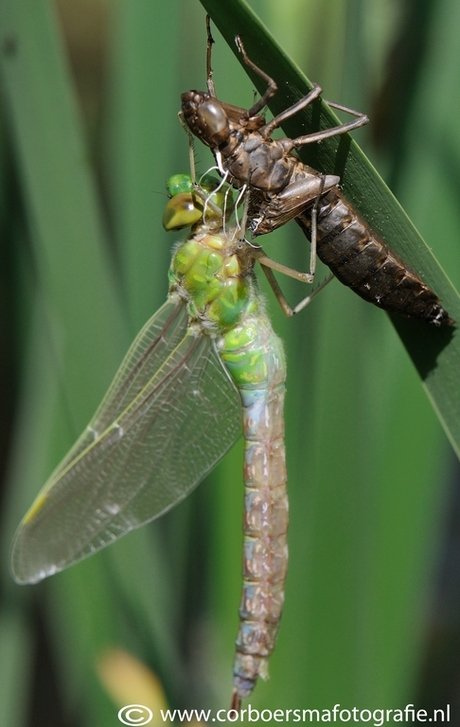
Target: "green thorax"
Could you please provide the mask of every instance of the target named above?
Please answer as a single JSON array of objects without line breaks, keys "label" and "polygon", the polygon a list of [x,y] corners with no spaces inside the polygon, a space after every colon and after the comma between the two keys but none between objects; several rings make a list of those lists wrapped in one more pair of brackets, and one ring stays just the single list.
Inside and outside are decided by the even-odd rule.
[{"label": "green thorax", "polygon": [[173,256],[169,274],[170,290],[176,290],[187,302],[190,317],[196,319],[216,334],[222,334],[233,327],[246,315],[251,312],[255,313],[258,307],[252,272],[252,265],[241,252],[237,240],[233,241],[226,235],[209,232],[204,226],[202,230],[194,228],[194,235],[179,247]]},{"label": "green thorax", "polygon": [[201,230],[195,228],[192,236],[177,249],[173,257],[169,275],[171,292],[176,292],[187,301],[189,316],[200,325],[201,330],[214,337],[220,357],[239,390],[249,387],[262,388],[284,382],[284,355],[281,342],[274,333],[264,309],[252,271],[252,260],[244,253],[245,247],[231,241],[227,235],[211,232],[203,226]]}]

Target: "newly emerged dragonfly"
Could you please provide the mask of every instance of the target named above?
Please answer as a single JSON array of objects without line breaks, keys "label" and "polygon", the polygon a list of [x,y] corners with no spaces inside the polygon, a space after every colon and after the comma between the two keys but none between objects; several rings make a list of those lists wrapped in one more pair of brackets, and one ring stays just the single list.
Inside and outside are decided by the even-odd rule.
[{"label": "newly emerged dragonfly", "polygon": [[167,230],[193,225],[190,237],[175,248],[169,273],[169,294],[166,302],[145,325],[130,348],[103,401],[84,433],[53,473],[19,527],[13,545],[11,560],[13,576],[18,583],[35,583],[91,555],[131,531],[163,514],[189,494],[230,448],[243,430],[245,441],[244,470],[245,492],[243,586],[233,679],[233,707],[251,692],[259,675],[266,679],[283,606],[287,556],[288,505],[287,501],[283,411],[286,373],[283,347],[264,310],[253,271],[256,259],[239,226],[229,224],[227,197],[210,186],[192,188],[189,178],[171,180],[175,193],[166,207],[164,223]]},{"label": "newly emerged dragonfly", "polygon": [[[316,253],[338,279],[367,301],[385,310],[438,325],[453,325],[453,321],[442,306],[438,297],[404,261],[372,230],[338,189],[339,176],[325,176],[304,164],[292,152],[306,145],[348,132],[368,122],[366,116],[329,102],[332,107],[352,113],[356,118],[342,125],[295,138],[272,139],[272,134],[280,124],[320,97],[322,89],[316,84],[309,94],[268,122],[260,112],[277,91],[277,83],[248,58],[241,38],[237,35],[236,42],[246,65],[267,82],[267,91],[250,109],[235,107],[217,99],[211,70],[211,50],[213,41],[208,16],[207,93],[193,90],[182,94],[181,116],[187,128],[211,148],[223,179],[237,188],[248,187],[250,191],[250,229],[255,237],[265,234],[295,218],[311,241],[310,272],[296,276],[305,282],[313,282]],[[297,308],[286,312],[296,313]]]}]

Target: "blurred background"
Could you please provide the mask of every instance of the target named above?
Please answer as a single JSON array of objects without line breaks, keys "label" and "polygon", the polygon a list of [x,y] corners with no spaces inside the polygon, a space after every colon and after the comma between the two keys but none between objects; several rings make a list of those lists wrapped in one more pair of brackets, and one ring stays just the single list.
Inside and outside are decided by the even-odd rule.
[{"label": "blurred background", "polygon": [[[102,727],[117,724],[117,708],[133,702],[174,707],[229,707],[233,653],[241,584],[242,446],[239,442],[205,482],[175,510],[85,562],[36,586],[16,587],[8,571],[8,554],[15,527],[45,480],[90,419],[133,336],[165,299],[171,246],[177,236],[161,229],[167,176],[188,169],[187,139],[177,119],[181,91],[205,87],[205,13],[198,0],[58,0],[2,0],[0,7],[1,98],[0,119],[0,325],[2,514],[0,617],[0,704],[3,724],[13,727]],[[288,366],[286,433],[291,512],[290,561],[285,610],[268,682],[258,684],[249,702],[256,708],[400,708],[410,701],[425,709],[451,707],[451,724],[460,724],[460,501],[458,464],[411,363],[387,316],[334,281],[300,316],[286,322],[267,290],[268,307],[286,346]],[[460,5],[453,0],[253,0],[249,4],[310,79],[321,84],[326,97],[369,114],[372,123],[355,135],[419,229],[454,284],[460,285],[458,245],[460,160],[459,134]],[[253,86],[215,30],[214,77],[220,99],[247,107],[252,104]],[[264,244],[270,255],[298,269],[306,269],[309,249],[293,223]],[[301,287],[286,279],[282,287],[293,304],[305,294]],[[197,147],[198,171],[205,172],[212,161],[207,151]]]}]

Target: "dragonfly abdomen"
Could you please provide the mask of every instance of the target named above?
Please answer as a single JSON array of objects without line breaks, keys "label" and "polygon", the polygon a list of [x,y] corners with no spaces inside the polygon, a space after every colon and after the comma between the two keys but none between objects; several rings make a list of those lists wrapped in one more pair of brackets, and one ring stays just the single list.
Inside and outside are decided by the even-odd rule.
[{"label": "dragonfly abdomen", "polygon": [[[331,270],[338,279],[367,301],[390,312],[394,312],[438,325],[453,323],[436,295],[404,261],[381,239],[376,235],[338,190],[331,190],[319,201],[317,220],[317,255]],[[302,228],[309,236],[311,229],[311,213],[308,209],[296,219]]]},{"label": "dragonfly abdomen", "polygon": [[284,439],[284,419],[283,414],[286,370],[282,343],[275,334],[266,315],[260,312],[257,316],[248,315],[231,331],[223,337],[220,343],[220,354],[240,393],[243,406],[243,429],[245,440],[244,478],[245,484],[243,579],[242,599],[239,612],[240,626],[236,642],[237,649],[234,664],[234,693],[240,701],[250,694],[258,677],[268,678],[268,660],[274,648],[284,601],[284,589],[288,556],[287,542],[288,512]]}]

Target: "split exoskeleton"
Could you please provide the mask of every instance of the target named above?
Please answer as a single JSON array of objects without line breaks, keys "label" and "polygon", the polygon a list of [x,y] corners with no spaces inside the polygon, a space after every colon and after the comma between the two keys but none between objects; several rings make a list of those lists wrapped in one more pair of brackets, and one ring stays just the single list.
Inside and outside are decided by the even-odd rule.
[{"label": "split exoskeleton", "polygon": [[[247,187],[250,195],[248,228],[255,238],[274,230],[292,219],[296,221],[312,242],[309,273],[282,270],[300,280],[311,283],[314,276],[316,254],[331,270],[334,276],[366,300],[385,310],[438,325],[452,325],[453,321],[442,306],[438,297],[409,265],[376,234],[339,190],[339,176],[325,175],[302,163],[293,152],[303,146],[351,131],[367,123],[367,117],[337,104],[329,103],[332,107],[352,113],[356,118],[338,126],[294,138],[273,139],[272,134],[283,122],[319,98],[323,90],[316,84],[304,98],[268,122],[260,112],[277,91],[276,83],[247,57],[241,37],[237,37],[236,42],[246,65],[267,82],[267,90],[249,110],[227,104],[217,99],[213,82],[210,58],[212,42],[208,19],[207,92],[191,91],[182,94],[182,119],[188,130],[212,150],[219,170],[224,179],[236,188]],[[276,284],[272,271],[282,268],[261,254],[261,259],[275,288]],[[279,296],[286,313],[291,315],[305,306],[307,299],[293,309]]]}]

